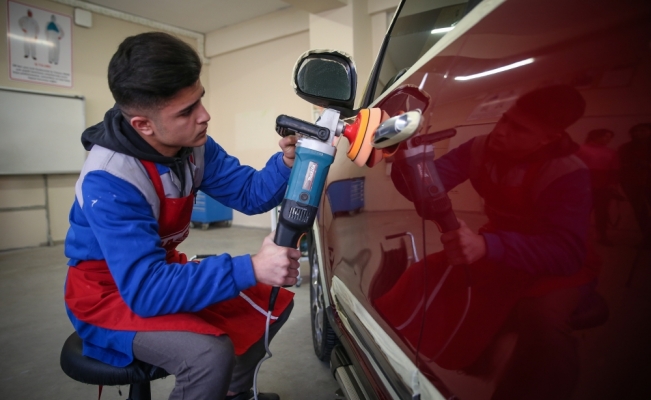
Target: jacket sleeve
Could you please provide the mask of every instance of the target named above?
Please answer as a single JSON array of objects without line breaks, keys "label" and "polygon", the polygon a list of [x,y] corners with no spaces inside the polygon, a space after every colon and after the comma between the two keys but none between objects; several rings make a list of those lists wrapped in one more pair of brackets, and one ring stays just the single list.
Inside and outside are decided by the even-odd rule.
[{"label": "jacket sleeve", "polygon": [[259,214],[270,210],[281,202],[285,194],[291,169],[285,165],[282,159],[282,153],[276,153],[269,159],[264,168],[258,171],[251,167],[241,165],[238,159],[228,154],[210,137],[205,146],[205,169],[203,179],[199,189],[225,205],[248,215]]},{"label": "jacket sleeve", "polygon": [[104,171],[94,171],[87,174],[82,182],[83,212],[94,235],[120,292],[127,305],[138,315],[145,317],[174,313],[198,311],[212,304],[237,296],[240,291],[252,286],[256,283],[249,255],[233,257],[227,254],[207,258],[199,263],[191,262],[185,264],[167,263],[158,232],[158,223],[154,216],[150,205],[135,186]]},{"label": "jacket sleeve", "polygon": [[447,152],[447,153],[435,161],[435,166],[444,187],[447,192],[468,179],[470,175],[470,165],[472,144],[474,140],[474,138]]},{"label": "jacket sleeve", "polygon": [[[487,259],[517,269],[521,269],[538,276],[549,275],[570,275],[576,272],[582,267],[586,254],[588,222],[591,206],[590,177],[587,169],[582,169],[559,178],[542,192],[536,202],[536,209],[540,211],[539,226],[541,233],[534,235],[511,231],[498,230],[493,232],[482,232],[487,244]],[[450,151],[435,162],[441,180],[447,192],[471,177],[472,139]]]},{"label": "jacket sleeve", "polygon": [[536,276],[555,275],[570,275],[576,273],[583,265],[586,255],[586,247],[591,206],[590,178],[588,169],[582,169],[568,174],[556,180],[543,191],[536,202],[536,208],[539,212],[540,233],[532,235],[509,231],[482,232],[487,244],[487,259],[502,263],[513,268],[522,269]]}]

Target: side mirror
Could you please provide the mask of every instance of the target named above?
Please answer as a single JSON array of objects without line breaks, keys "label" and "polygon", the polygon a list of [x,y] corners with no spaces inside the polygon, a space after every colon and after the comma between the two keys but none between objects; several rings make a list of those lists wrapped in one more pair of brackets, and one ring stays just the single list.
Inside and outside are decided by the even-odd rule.
[{"label": "side mirror", "polygon": [[315,105],[340,111],[343,116],[351,116],[355,114],[353,110],[355,98],[357,79],[355,66],[350,56],[342,52],[330,50],[310,50],[299,57],[294,67],[292,84],[297,95],[303,99]]}]

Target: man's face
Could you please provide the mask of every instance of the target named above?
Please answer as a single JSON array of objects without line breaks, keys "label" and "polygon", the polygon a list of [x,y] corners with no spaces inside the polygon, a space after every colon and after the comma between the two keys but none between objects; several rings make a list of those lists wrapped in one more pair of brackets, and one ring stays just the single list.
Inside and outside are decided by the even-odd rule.
[{"label": "man's face", "polygon": [[151,119],[153,134],[148,141],[158,151],[163,155],[173,157],[183,147],[197,147],[205,144],[207,137],[207,129],[210,116],[200,100],[206,91],[198,80],[195,84],[180,91],[160,109],[152,113]]},{"label": "man's face", "polygon": [[504,114],[495,126],[490,134],[488,143],[489,149],[513,159],[521,159],[533,153],[549,143],[552,139],[552,135],[541,129],[536,129],[524,126],[506,114]]}]

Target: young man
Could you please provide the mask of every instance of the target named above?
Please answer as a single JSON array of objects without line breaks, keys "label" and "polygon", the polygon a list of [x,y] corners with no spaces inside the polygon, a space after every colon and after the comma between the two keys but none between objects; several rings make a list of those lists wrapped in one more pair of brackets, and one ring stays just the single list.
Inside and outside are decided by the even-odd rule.
[{"label": "young man", "polygon": [[[294,159],[295,138],[287,137],[280,140],[281,153],[273,155],[262,170],[258,171],[239,163],[207,135],[209,115],[200,101],[205,91],[200,82],[201,62],[196,52],[182,41],[166,34],[151,32],[129,37],[120,46],[109,63],[108,82],[117,105],[106,113],[104,121],[86,130],[81,140],[89,153],[76,186],[76,198],[70,214],[70,226],[64,250],[70,260],[65,292],[67,313],[84,344],[84,354],[115,366],[126,366],[135,358],[163,368],[177,379],[169,399],[250,399],[254,368],[264,354],[264,333],[270,286],[294,285],[298,274],[300,251],[274,245],[271,234],[265,239],[258,254],[237,256],[225,254],[206,258],[200,262],[190,262],[175,247],[187,237],[195,194],[199,189],[227,206],[248,214],[265,212],[280,204]],[[271,338],[287,319],[293,305],[291,293],[281,289],[272,318]],[[260,393],[259,399],[278,399],[277,395]]]}]

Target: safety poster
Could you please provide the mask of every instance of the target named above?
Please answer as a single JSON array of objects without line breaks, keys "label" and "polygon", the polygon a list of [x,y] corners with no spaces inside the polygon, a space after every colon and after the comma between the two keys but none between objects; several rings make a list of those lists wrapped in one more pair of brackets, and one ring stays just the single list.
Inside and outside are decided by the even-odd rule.
[{"label": "safety poster", "polygon": [[7,31],[9,47],[10,79],[15,80],[66,87],[72,87],[72,62],[71,17],[36,7],[12,1],[7,1],[8,17]]}]

